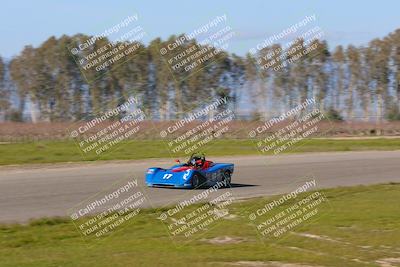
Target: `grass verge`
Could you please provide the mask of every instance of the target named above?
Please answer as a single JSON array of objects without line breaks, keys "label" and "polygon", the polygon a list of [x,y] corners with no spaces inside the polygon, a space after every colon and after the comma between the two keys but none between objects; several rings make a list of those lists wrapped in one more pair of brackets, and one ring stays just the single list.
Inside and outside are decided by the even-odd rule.
[{"label": "grass verge", "polygon": [[[20,143],[0,144],[0,165],[35,163],[46,163],[69,162],[87,161],[104,160],[123,160],[170,157],[170,152],[165,142],[161,140],[135,140],[127,142],[121,142],[114,150],[105,152],[98,156],[84,156],[73,141],[41,142]],[[400,150],[400,138],[398,139],[384,139],[350,140],[316,139],[301,140],[295,147],[283,152],[286,153],[317,152],[330,151],[352,151],[375,150]],[[250,140],[218,140],[201,150],[212,156],[235,155],[245,155],[258,154],[255,143]]]},{"label": "grass verge", "polygon": [[[265,240],[261,242],[253,226],[249,224],[248,215],[256,204],[267,199],[255,199],[233,204],[231,213],[238,215],[232,219],[224,219],[215,227],[206,232],[202,239],[195,240],[184,246],[176,248],[166,231],[165,227],[157,218],[157,212],[151,209],[145,210],[121,230],[114,233],[102,241],[94,241],[87,247],[78,232],[69,220],[57,219],[44,219],[31,222],[30,225],[4,225],[0,227],[0,267],[15,266],[25,267],[32,266],[264,266],[262,265],[249,265],[274,262],[279,263],[301,264],[307,266],[392,266],[382,264],[399,261],[400,257],[400,184],[388,184],[384,185],[362,186],[321,190],[329,200],[329,210],[325,215],[298,228],[280,240]],[[208,240],[226,236],[242,240],[236,243],[211,244]],[[231,265],[240,263],[244,265]]]}]

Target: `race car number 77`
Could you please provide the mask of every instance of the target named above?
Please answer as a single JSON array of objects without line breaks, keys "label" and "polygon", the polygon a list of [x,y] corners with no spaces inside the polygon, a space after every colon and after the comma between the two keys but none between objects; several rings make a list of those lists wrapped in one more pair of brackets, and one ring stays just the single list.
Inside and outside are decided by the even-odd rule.
[{"label": "race car number 77", "polygon": [[163,178],[161,179],[168,179],[172,177],[172,174],[164,174]]}]

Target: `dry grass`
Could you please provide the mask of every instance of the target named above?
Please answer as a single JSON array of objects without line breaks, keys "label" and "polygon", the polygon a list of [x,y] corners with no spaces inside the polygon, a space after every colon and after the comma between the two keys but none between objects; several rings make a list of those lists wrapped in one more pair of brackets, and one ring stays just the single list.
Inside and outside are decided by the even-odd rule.
[{"label": "dry grass", "polygon": [[[74,123],[68,122],[41,122],[37,124],[29,123],[5,122],[0,124],[0,142],[23,142],[43,140],[62,140],[69,139],[70,132],[75,129],[86,123],[83,122]],[[400,135],[400,122],[384,122],[380,124],[365,122],[333,122],[323,121],[318,124],[318,132],[315,136],[322,137],[371,136],[393,136]],[[166,122],[145,121],[140,124],[141,130],[139,134],[135,134],[135,139],[160,139],[159,133],[175,122],[168,121]],[[224,138],[248,138],[248,134],[249,130],[255,128],[263,122],[239,121],[235,121],[229,124],[229,132],[225,134]],[[197,121],[186,125],[176,132],[176,135],[181,134],[201,123]],[[109,121],[91,129],[87,134],[92,134],[113,123]],[[274,132],[285,125],[281,124],[270,128],[270,132]]]}]

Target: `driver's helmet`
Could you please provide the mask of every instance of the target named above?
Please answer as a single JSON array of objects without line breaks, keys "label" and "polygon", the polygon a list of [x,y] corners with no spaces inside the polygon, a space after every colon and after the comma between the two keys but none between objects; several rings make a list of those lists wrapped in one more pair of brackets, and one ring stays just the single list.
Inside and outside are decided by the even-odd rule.
[{"label": "driver's helmet", "polygon": [[191,161],[191,165],[196,166],[201,166],[202,164],[202,158],[198,156],[196,156],[192,158]]}]

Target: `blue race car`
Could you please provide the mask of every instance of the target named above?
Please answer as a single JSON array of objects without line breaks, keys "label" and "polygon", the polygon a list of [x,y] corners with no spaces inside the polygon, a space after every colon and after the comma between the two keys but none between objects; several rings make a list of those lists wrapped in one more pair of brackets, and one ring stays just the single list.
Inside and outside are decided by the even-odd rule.
[{"label": "blue race car", "polygon": [[194,188],[209,187],[217,184],[218,183],[226,187],[230,187],[231,183],[231,179],[234,169],[234,164],[228,163],[216,163],[206,160],[204,154],[193,153],[187,162],[182,164],[177,160],[179,164],[175,165],[168,169],[153,167],[148,169],[145,176],[146,185],[152,187],[164,187],[187,188]]}]

